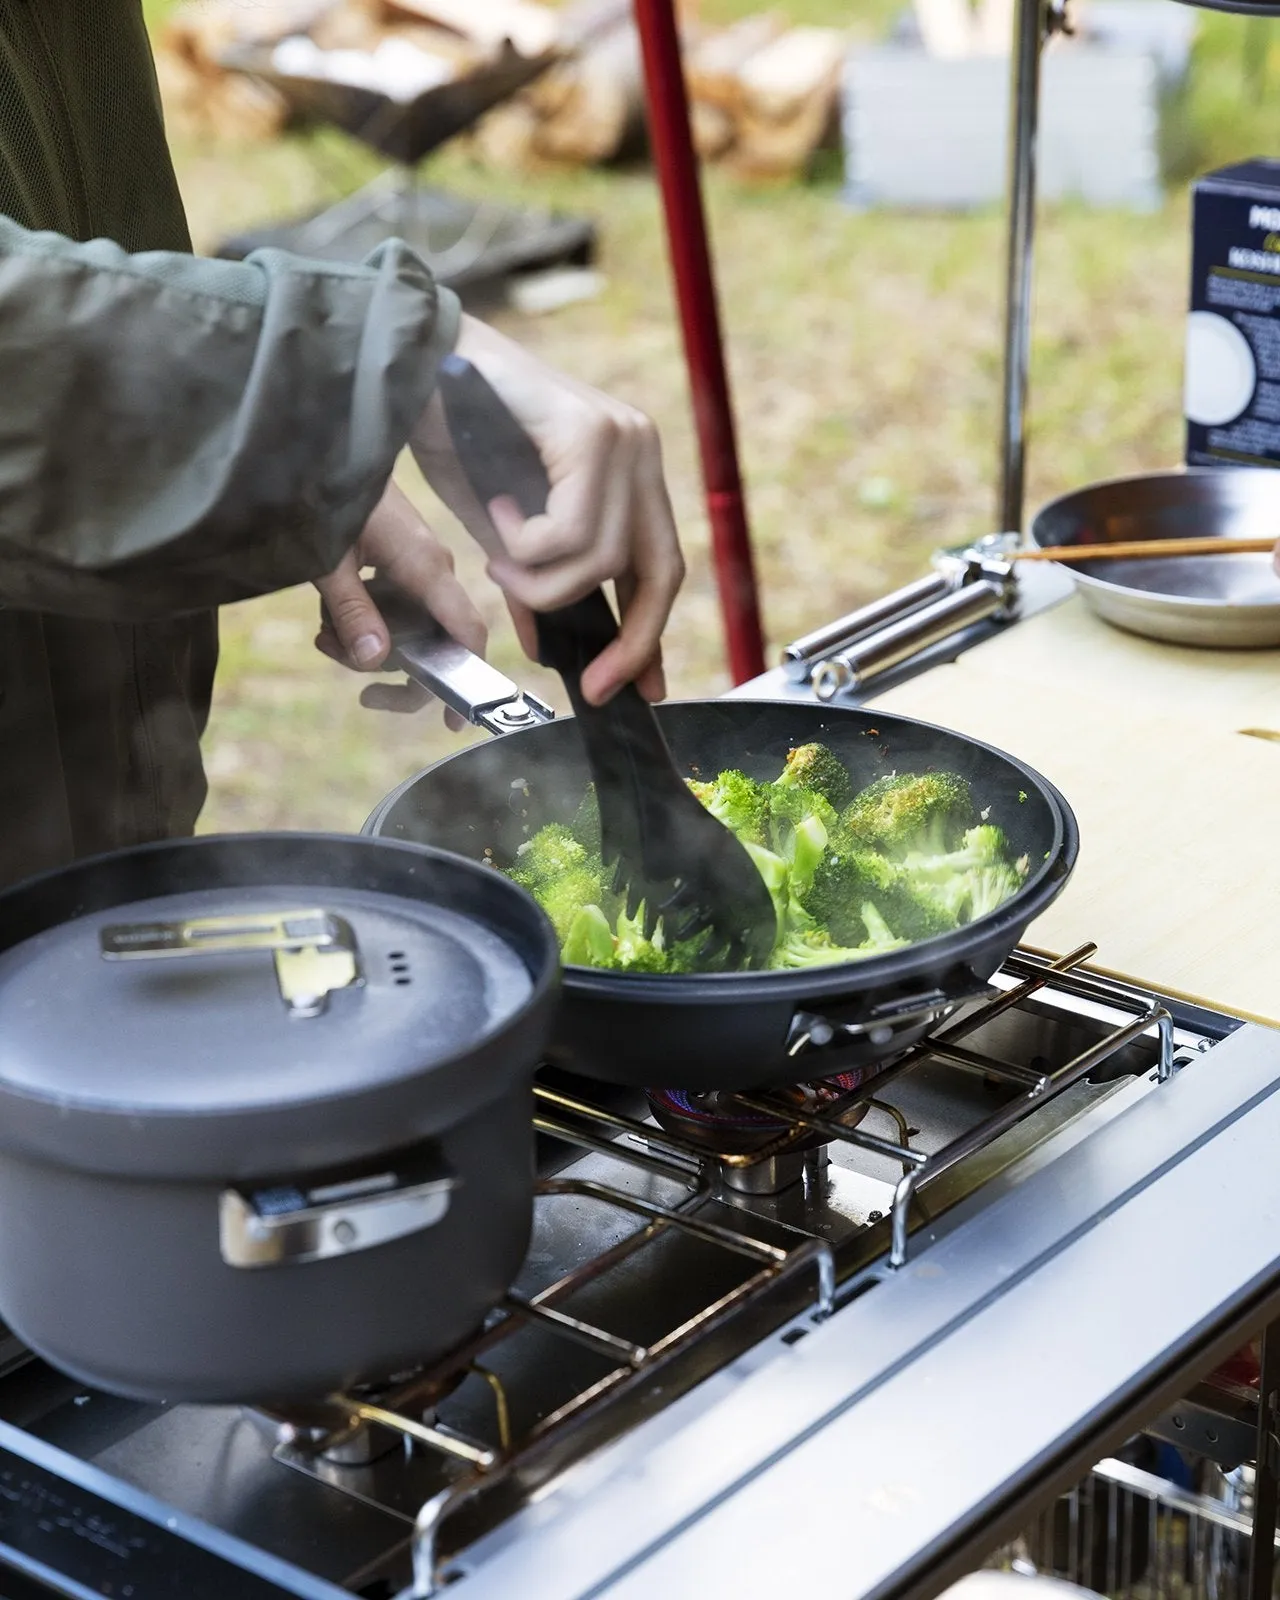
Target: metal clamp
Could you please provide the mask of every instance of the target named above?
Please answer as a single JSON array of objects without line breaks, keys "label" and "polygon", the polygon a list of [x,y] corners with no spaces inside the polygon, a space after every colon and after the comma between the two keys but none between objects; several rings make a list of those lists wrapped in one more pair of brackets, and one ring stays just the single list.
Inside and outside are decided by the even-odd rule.
[{"label": "metal clamp", "polygon": [[387,581],[374,578],[366,584],[389,629],[392,645],[388,668],[400,670],[474,725],[496,736],[555,720],[553,710],[451,637],[430,614],[412,604]]},{"label": "metal clamp", "polygon": [[278,988],[291,1017],[310,1018],[325,1012],[331,992],[363,983],[354,931],[345,919],[319,908],[160,922],[109,925],[100,930],[100,954],[106,960],[134,960],[262,951],[273,953]]},{"label": "metal clamp", "polygon": [[219,1211],[219,1240],[222,1259],[232,1267],[248,1269],[310,1262],[353,1253],[415,1233],[442,1220],[460,1180],[440,1163],[423,1162],[408,1173],[389,1171],[306,1189],[287,1185],[251,1192],[230,1188],[221,1195]]}]

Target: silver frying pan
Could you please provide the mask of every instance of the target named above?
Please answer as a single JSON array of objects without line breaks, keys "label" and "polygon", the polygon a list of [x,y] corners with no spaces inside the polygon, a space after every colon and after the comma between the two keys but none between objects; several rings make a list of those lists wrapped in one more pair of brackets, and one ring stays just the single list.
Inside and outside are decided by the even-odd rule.
[{"label": "silver frying pan", "polygon": [[[1267,555],[1233,555],[1221,557],[1103,561],[1069,566],[1083,600],[1103,619],[1130,632],[1181,645],[1228,649],[1280,647],[1280,582]],[[1147,539],[1193,537],[1280,537],[1280,472],[1269,469],[1225,468],[1175,471],[1101,482],[1054,500],[1038,513],[1031,527],[1031,541],[1042,547]]]}]

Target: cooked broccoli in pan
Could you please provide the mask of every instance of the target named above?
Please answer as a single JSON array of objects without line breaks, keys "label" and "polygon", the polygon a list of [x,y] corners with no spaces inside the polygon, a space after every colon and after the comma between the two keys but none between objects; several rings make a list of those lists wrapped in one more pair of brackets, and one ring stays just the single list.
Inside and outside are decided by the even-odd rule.
[{"label": "cooked broccoli in pan", "polygon": [[[789,969],[860,960],[954,930],[998,908],[1020,888],[1029,870],[1026,858],[1015,861],[1003,831],[980,814],[968,782],[954,773],[893,774],[855,793],[848,771],[826,746],[810,743],[789,752],[782,770],[771,783],[728,769],[711,780],[688,780],[701,803],[741,839],[770,893],[778,923],[769,968]],[[709,970],[700,953],[706,937],[668,944],[660,919],[649,938],[644,935],[643,907],[630,917],[600,854],[600,821],[594,793],[589,789],[571,824],[548,824],[524,844],[507,873],[535,896],[555,925],[565,963],[639,973],[691,973]]]}]

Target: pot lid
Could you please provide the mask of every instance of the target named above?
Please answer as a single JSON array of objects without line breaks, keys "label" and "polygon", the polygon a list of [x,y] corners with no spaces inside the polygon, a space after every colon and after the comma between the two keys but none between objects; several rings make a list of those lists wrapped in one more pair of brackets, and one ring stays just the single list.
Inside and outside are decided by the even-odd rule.
[{"label": "pot lid", "polygon": [[[0,953],[0,1145],[112,1170],[162,1166],[177,1174],[300,1171],[431,1135],[491,1100],[512,1083],[509,1047],[498,1064],[490,1046],[523,1017],[539,986],[528,952],[487,918],[451,904],[370,889],[293,882],[183,891],[97,909],[51,926]],[[534,1035],[521,1049],[531,1073],[542,1039]],[[445,857],[453,871],[498,875]]]}]

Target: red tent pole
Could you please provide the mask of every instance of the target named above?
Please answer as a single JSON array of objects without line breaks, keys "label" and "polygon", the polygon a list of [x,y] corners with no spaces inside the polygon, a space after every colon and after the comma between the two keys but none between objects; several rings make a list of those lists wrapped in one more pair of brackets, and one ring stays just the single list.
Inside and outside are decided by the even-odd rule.
[{"label": "red tent pole", "polygon": [[736,446],[734,422],[696,158],[692,142],[689,114],[673,0],[633,0],[642,51],[649,133],[663,200],[670,256],[681,320],[696,423],[719,594],[733,681],[738,684],[764,671],[763,641],[757,588]]}]

